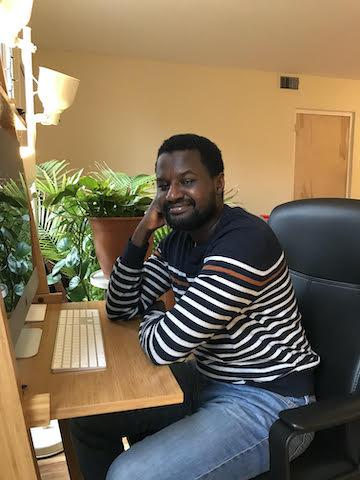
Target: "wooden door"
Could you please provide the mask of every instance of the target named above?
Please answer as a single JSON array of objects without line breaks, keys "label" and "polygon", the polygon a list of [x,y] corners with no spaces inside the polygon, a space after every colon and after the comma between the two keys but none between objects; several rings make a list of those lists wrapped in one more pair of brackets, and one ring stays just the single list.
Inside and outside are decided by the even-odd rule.
[{"label": "wooden door", "polygon": [[337,197],[344,198],[347,194],[347,188],[350,120],[350,116],[341,115],[308,113],[296,113],[296,138],[294,184],[294,199],[329,197]]}]

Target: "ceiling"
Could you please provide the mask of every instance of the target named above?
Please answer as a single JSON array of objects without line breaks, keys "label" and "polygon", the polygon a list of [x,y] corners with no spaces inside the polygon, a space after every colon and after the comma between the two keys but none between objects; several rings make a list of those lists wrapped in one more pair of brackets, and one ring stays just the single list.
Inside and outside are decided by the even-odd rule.
[{"label": "ceiling", "polygon": [[303,73],[352,78],[360,78],[360,0],[61,0],[34,0],[32,19],[33,38],[39,49],[47,48],[157,60],[170,62],[228,66],[287,73]]}]

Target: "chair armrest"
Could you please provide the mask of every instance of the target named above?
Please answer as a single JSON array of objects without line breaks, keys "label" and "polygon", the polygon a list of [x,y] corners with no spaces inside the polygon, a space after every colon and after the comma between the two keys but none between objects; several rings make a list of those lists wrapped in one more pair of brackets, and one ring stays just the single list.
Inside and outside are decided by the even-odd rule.
[{"label": "chair armrest", "polygon": [[299,407],[282,411],[279,415],[280,419],[287,425],[299,433],[303,433],[317,431],[352,422],[360,419],[360,394],[353,394],[346,397],[337,398],[318,401],[303,407]]},{"label": "chair armrest", "polygon": [[290,480],[289,447],[291,439],[299,434],[321,430],[356,421],[360,419],[360,396],[358,393],[344,397],[314,402],[303,407],[299,407],[282,411],[279,415],[280,418],[273,424],[270,430],[269,441],[271,465],[270,474],[270,480]]}]

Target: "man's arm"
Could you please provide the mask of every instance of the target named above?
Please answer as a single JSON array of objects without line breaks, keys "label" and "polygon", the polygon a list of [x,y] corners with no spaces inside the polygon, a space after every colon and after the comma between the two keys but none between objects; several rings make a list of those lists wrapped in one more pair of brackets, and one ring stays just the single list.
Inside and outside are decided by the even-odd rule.
[{"label": "man's arm", "polygon": [[155,198],[134,232],[123,256],[118,258],[115,264],[111,275],[106,298],[106,306],[108,317],[112,319],[130,319],[138,314],[142,314],[151,305],[164,293],[170,288],[170,278],[166,262],[163,258],[160,246],[144,264],[144,260],[148,247],[148,242],[151,235],[157,228],[163,226],[165,222],[159,198]]},{"label": "man's arm", "polygon": [[127,249],[122,257],[117,260],[110,278],[106,299],[106,308],[109,319],[119,319],[128,320],[139,314],[143,314],[158,298],[170,288],[170,278],[166,263],[161,254],[161,246],[144,262],[146,247],[138,247],[131,242],[129,242]]},{"label": "man's arm", "polygon": [[145,314],[141,323],[139,335],[142,348],[152,361],[156,364],[170,364],[188,356],[195,349],[209,340],[226,327],[230,327],[232,321],[240,321],[243,314],[265,289],[276,289],[276,284],[281,284],[287,273],[283,254],[269,268],[259,269],[227,257],[219,256],[208,257],[205,261],[201,271],[187,291],[170,311],[164,313],[156,309],[149,309]]}]

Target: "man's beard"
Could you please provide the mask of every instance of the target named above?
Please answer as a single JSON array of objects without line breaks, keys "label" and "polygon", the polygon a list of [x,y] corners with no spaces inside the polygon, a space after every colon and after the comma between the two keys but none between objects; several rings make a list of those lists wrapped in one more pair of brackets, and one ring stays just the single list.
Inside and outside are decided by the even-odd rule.
[{"label": "man's beard", "polygon": [[197,230],[208,222],[216,213],[216,200],[214,197],[210,197],[207,205],[205,209],[201,210],[197,209],[194,201],[192,200],[188,202],[191,207],[193,207],[191,214],[187,215],[171,215],[169,210],[174,205],[166,203],[163,210],[167,225],[176,230],[185,231],[190,231]]}]

